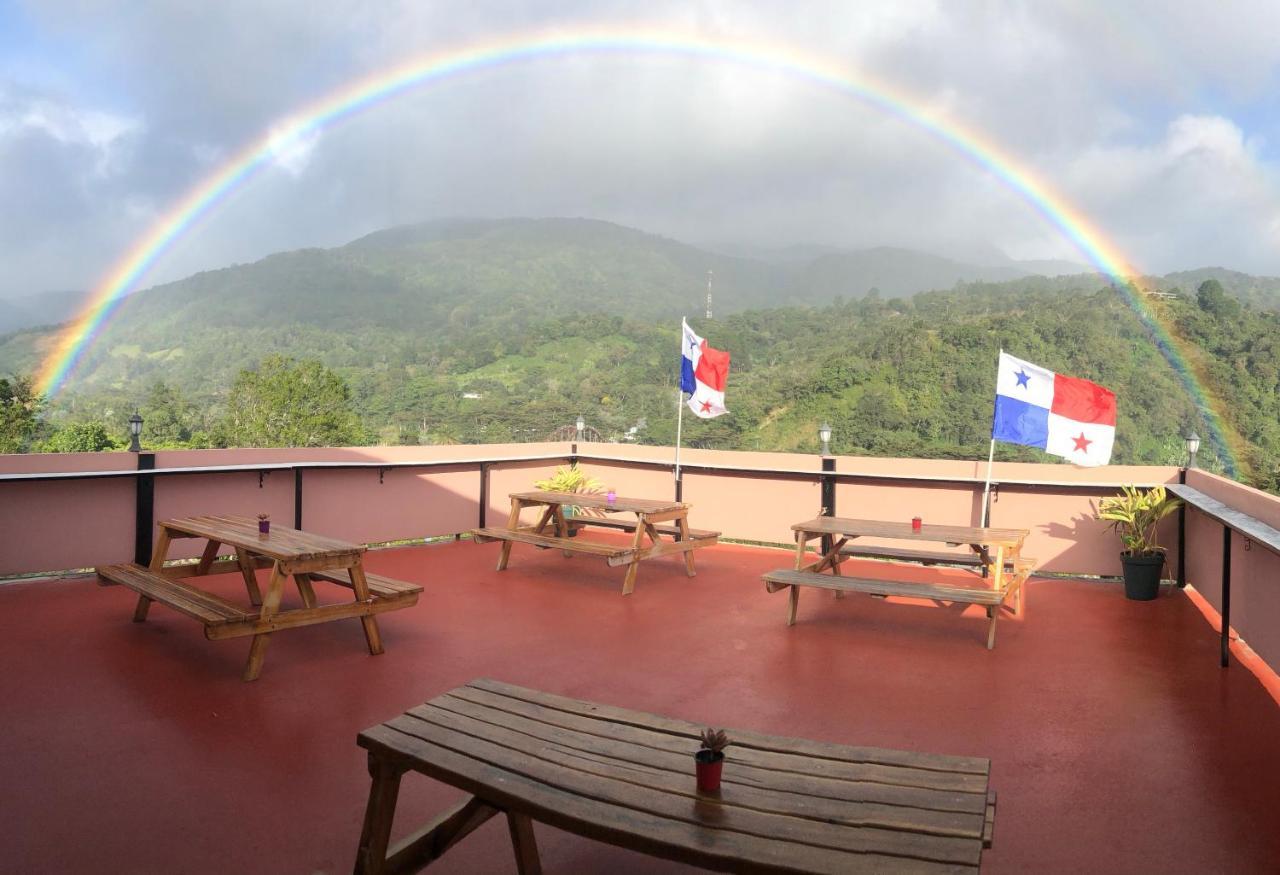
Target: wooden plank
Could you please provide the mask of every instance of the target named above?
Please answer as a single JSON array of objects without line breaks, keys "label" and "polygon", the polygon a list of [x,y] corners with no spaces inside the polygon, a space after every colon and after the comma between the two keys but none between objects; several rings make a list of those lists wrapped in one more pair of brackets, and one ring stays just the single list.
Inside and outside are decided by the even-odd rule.
[{"label": "wooden plank", "polygon": [[607,501],[607,494],[595,493],[570,493],[539,491],[511,493],[512,498],[525,502],[541,504],[564,505],[615,512],[657,514],[685,509],[689,506],[675,501],[619,497],[613,502]]},{"label": "wooden plank", "polygon": [[1008,547],[1020,546],[1029,534],[1028,530],[923,524],[919,532],[914,531],[909,522],[898,522],[829,517],[818,517],[811,520],[792,525],[793,531],[810,533],[882,538],[912,541],[937,542],[956,544],[983,544],[992,546],[1001,545]]},{"label": "wooden plank", "polygon": [[372,598],[367,602],[355,601],[277,612],[265,617],[251,614],[242,622],[233,622],[210,628],[205,635],[213,640],[242,637],[352,618],[361,618],[409,607],[411,603],[405,600]]},{"label": "wooden plank", "polygon": [[866,544],[852,543],[842,548],[841,553],[846,556],[885,559],[918,563],[926,565],[943,564],[959,565],[969,567],[980,567],[983,563],[981,557],[973,553],[964,553],[923,550]]},{"label": "wooden plank", "polygon": [[661,556],[682,553],[688,553],[696,549],[713,545],[716,541],[698,540],[691,540],[684,541],[663,541],[653,544],[637,547],[629,547],[608,557],[608,565],[615,566],[627,565],[634,561],[640,561]]},{"label": "wooden plank", "polygon": [[715,822],[721,806],[713,799],[700,799],[690,808],[699,822],[666,818],[588,798],[489,764],[383,725],[368,729],[358,735],[358,743],[367,749],[405,758],[418,771],[480,797],[498,809],[518,811],[555,828],[659,857],[714,869],[750,873],[840,873],[863,872],[976,873],[976,866],[945,865],[873,854],[857,855],[815,847],[804,848],[785,840],[738,834],[716,829]]},{"label": "wooden plank", "polygon": [[[638,524],[633,520],[579,516],[575,516],[569,519],[570,526],[578,528],[597,527],[617,529],[632,533]],[[723,533],[715,531],[690,528],[688,533],[689,537],[703,539],[717,538]],[[674,536],[680,534],[679,526],[658,524],[654,527],[661,535]]]},{"label": "wooden plank", "polygon": [[219,626],[251,618],[252,614],[231,602],[182,582],[168,579],[138,565],[130,564],[103,566],[96,569],[97,574],[104,579],[126,586],[151,600],[165,605],[208,626]]},{"label": "wooden plank", "polygon": [[911,597],[985,605],[1001,605],[1012,592],[1012,587],[1001,590],[963,587],[935,583],[892,581],[858,577],[828,575],[804,570],[778,569],[763,575],[768,591],[775,592],[784,587],[809,586],[840,591],[860,592],[874,595]]},{"label": "wooden plank", "polygon": [[525,530],[510,530],[497,527],[489,527],[481,529],[473,529],[470,533],[477,542],[495,541],[516,542],[606,557],[620,555],[629,549],[623,545],[613,545],[590,541],[580,538],[562,538],[538,534]]},{"label": "wooden plank", "polygon": [[[986,776],[930,771],[890,765],[842,763],[732,745],[727,753],[726,779],[740,796],[759,800],[759,808],[794,814],[812,810],[815,803],[838,803],[846,815],[857,813],[860,823],[887,826],[903,826],[905,812],[930,811],[929,821],[917,824],[922,831],[945,835],[975,835],[979,830]],[[602,757],[649,773],[656,786],[669,787],[664,778],[677,774],[679,792],[690,791],[688,758],[698,749],[698,741],[545,709],[490,694],[489,701],[479,701],[486,693],[472,688],[460,688],[406,713],[422,717],[433,709],[475,719],[575,751],[577,755]]]},{"label": "wooden plank", "polygon": [[621,780],[597,776],[461,731],[402,714],[382,727],[465,756],[470,760],[594,802],[602,817],[627,822],[636,814],[659,818],[668,823],[695,827],[715,835],[714,843],[732,845],[744,840],[785,841],[797,860],[816,852],[839,852],[880,857],[887,861],[910,856],[914,861],[975,866],[980,858],[981,840],[949,839],[891,830],[851,827],[757,812],[725,802],[723,795],[715,799],[714,823],[697,812],[697,796],[690,799],[647,789]]},{"label": "wooden plank", "polygon": [[[985,776],[989,774],[990,760],[978,757],[962,757],[861,746],[851,746],[791,737],[776,736],[740,729],[728,729],[735,746],[797,754],[816,759],[856,763],[880,763],[947,772],[964,772]],[[482,690],[536,705],[626,726],[645,728],[697,741],[705,725],[649,713],[581,700],[523,687],[487,678],[478,678],[455,691],[471,689]]]},{"label": "wooden plank", "polygon": [[388,873],[416,872],[444,854],[449,849],[495,815],[499,813],[497,809],[472,796],[442,814],[392,847],[388,853],[384,871]]},{"label": "wooden plank", "polygon": [[[423,589],[421,585],[366,572],[365,574],[371,595],[382,598],[412,598],[414,602]],[[310,573],[312,578],[326,581],[353,589],[349,569],[332,569]]]},{"label": "wooden plank", "polygon": [[160,523],[161,529],[191,537],[202,537],[229,545],[245,547],[253,553],[277,560],[289,559],[296,560],[311,559],[365,551],[364,546],[272,524],[270,535],[259,535],[256,519],[230,515],[209,515],[204,516],[166,520]]}]

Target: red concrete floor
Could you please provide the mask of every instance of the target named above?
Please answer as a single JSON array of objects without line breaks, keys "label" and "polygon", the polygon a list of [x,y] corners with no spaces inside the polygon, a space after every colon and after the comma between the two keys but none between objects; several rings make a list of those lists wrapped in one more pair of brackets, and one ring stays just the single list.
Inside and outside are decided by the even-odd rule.
[{"label": "red concrete floor", "polygon": [[[1025,619],[1002,618],[995,651],[986,651],[984,617],[935,607],[805,592],[795,628],[785,626],[785,594],[766,595],[758,574],[790,563],[790,552],[724,545],[698,552],[698,578],[689,581],[675,557],[644,563],[634,596],[621,597],[622,569],[516,545],[508,572],[492,571],[498,546],[462,543],[370,553],[371,569],[426,585],[417,607],[380,617],[387,653],[370,657],[357,621],[284,631],[273,637],[260,681],[240,682],[248,641],[206,642],[197,624],[158,605],[145,625],[131,624],[133,594],[86,580],[0,586],[0,733],[0,870],[18,873],[329,873],[350,871],[369,782],[356,733],[469,679],[485,676],[568,695],[706,722],[845,743],[990,757],[998,803],[994,846],[983,857],[988,872],[1277,872],[1280,861],[1280,711],[1248,670],[1217,667],[1217,636],[1183,593],[1173,592],[1152,603],[1126,602],[1118,584],[1034,580]],[[537,837],[547,872],[621,874],[690,870],[538,826]],[[505,824],[497,818],[450,851],[432,872],[514,872]],[[405,779],[396,831],[401,835],[461,797],[457,791],[412,774]],[[209,578],[211,587],[238,594],[236,577]]]}]

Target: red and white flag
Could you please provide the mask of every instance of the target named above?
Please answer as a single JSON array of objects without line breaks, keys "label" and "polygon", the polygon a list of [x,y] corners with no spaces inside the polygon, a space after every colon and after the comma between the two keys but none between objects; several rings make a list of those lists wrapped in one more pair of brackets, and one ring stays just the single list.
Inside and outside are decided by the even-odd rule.
[{"label": "red and white flag", "polygon": [[682,320],[681,377],[681,389],[690,395],[687,404],[696,416],[706,419],[713,418],[728,412],[725,406],[725,392],[730,363],[730,353],[712,348],[688,326],[687,321]]}]

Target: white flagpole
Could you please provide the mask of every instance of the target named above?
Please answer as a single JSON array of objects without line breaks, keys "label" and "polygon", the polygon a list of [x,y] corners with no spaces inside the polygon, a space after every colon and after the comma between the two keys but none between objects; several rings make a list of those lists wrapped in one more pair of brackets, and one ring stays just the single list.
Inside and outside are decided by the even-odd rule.
[{"label": "white flagpole", "polygon": [[680,477],[680,455],[682,428],[682,417],[684,405],[684,393],[681,386],[677,385],[677,392],[678,419],[677,426],[677,438],[675,452],[675,468],[674,475],[676,483],[679,483]]},{"label": "white flagpole", "polygon": [[[993,435],[990,445],[987,472],[983,495],[982,508],[982,519],[981,526],[985,528],[988,523],[988,502],[992,473],[995,439]],[[997,395],[998,393],[998,376],[997,377]],[[999,376],[999,358],[998,360],[998,374]],[[1003,355],[1002,347],[999,354]]]}]

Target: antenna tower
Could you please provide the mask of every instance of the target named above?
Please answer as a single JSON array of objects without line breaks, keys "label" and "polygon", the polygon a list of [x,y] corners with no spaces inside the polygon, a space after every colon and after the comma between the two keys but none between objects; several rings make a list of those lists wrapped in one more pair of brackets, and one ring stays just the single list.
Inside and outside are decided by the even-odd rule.
[{"label": "antenna tower", "polygon": [[706,320],[712,320],[712,285],[713,271],[709,269],[707,273],[708,277],[706,300]]}]

